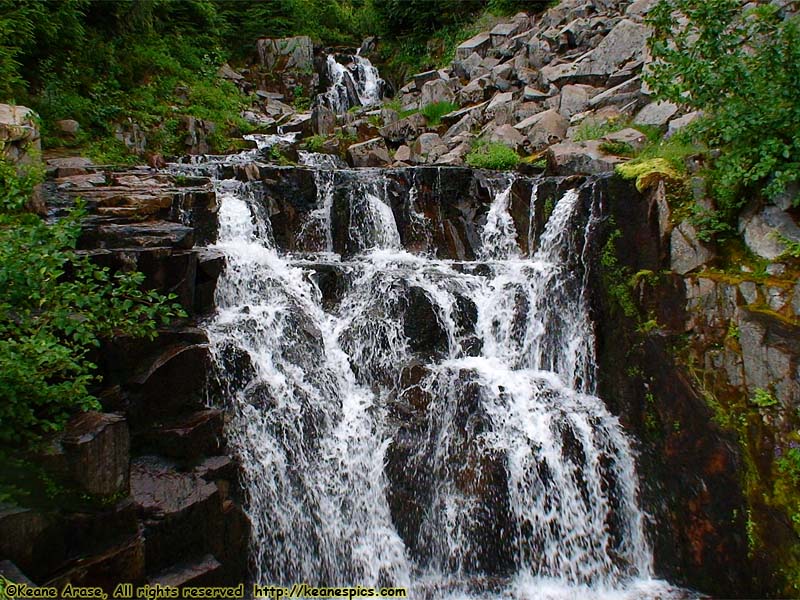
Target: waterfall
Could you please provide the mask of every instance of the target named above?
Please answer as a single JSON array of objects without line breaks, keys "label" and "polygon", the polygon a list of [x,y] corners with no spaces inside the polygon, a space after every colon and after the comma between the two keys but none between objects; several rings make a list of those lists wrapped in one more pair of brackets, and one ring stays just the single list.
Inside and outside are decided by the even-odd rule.
[{"label": "waterfall", "polygon": [[[303,582],[324,586],[408,586],[411,598],[680,598],[680,592],[653,577],[652,554],[645,537],[633,451],[619,422],[596,395],[593,328],[587,302],[587,276],[593,233],[600,219],[598,198],[579,189],[567,190],[557,202],[537,243],[521,252],[510,206],[514,177],[498,177],[491,184],[493,198],[480,233],[479,261],[435,260],[429,251],[417,255],[403,248],[385,170],[338,170],[331,165],[316,165],[317,203],[297,235],[311,253],[290,256],[276,247],[254,183],[216,182],[220,200],[218,249],[228,261],[216,292],[217,312],[206,324],[217,380],[211,400],[227,408],[227,442],[241,462],[247,512],[253,524],[251,547],[254,581],[261,583]],[[408,204],[412,230],[431,226],[416,204],[419,192],[412,169]],[[334,224],[338,218],[347,224],[347,254],[335,253]],[[326,273],[336,273],[337,301],[326,300],[319,278]]]},{"label": "waterfall", "polygon": [[371,106],[380,102],[383,84],[383,80],[379,76],[377,68],[373,66],[369,60],[357,53],[350,57],[351,63],[347,65],[337,62],[335,54],[328,54],[326,60],[326,68],[330,85],[327,91],[319,97],[322,102],[338,114],[344,113],[353,106]]}]

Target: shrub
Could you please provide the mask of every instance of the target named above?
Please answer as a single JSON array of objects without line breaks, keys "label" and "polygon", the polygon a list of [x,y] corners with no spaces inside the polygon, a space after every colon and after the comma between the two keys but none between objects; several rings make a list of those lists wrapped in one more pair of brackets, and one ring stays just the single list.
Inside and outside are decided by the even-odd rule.
[{"label": "shrub", "polygon": [[121,335],[154,337],[158,323],[165,323],[183,311],[171,301],[175,296],[165,297],[155,292],[142,292],[143,274],[135,272],[112,272],[93,263],[88,255],[76,251],[81,219],[86,213],[80,205],[52,226],[22,209],[38,179],[32,174],[18,176],[9,164],[2,162],[0,166],[0,388],[3,398],[0,408],[0,442],[24,444],[46,432],[58,429],[75,412],[99,407],[89,388],[99,379],[89,355],[103,337]]},{"label": "shrub", "polygon": [[466,162],[470,167],[500,170],[507,170],[512,169],[518,165],[521,160],[520,155],[511,148],[500,143],[490,143],[486,144],[477,144],[475,148],[466,156]]},{"label": "shrub", "polygon": [[646,80],[658,96],[694,110],[702,110],[706,116],[690,125],[690,131],[709,146],[722,151],[712,165],[711,175],[722,223],[732,223],[749,196],[747,192],[763,188],[768,197],[781,193],[787,183],[800,179],[800,105],[797,101],[797,83],[800,79],[800,16],[791,17],[775,4],[761,3],[752,9],[743,10],[741,0],[662,0],[649,14],[648,21],[654,30],[649,42],[654,61]]}]

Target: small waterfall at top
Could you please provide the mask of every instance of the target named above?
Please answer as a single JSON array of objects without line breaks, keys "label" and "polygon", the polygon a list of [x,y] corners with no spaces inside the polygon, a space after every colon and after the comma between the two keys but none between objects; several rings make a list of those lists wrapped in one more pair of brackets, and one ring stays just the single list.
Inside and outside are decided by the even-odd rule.
[{"label": "small waterfall at top", "polygon": [[326,61],[326,67],[330,85],[327,91],[320,95],[320,101],[338,114],[344,113],[353,106],[371,106],[379,103],[382,94],[383,82],[377,70],[366,57],[362,57],[358,52],[354,55],[348,57],[352,62],[348,65],[338,62],[334,54],[328,54]]},{"label": "small waterfall at top", "polygon": [[[430,242],[432,222],[418,198],[424,189],[414,169],[403,170],[409,186],[404,197],[392,196],[387,171],[341,169],[307,155],[318,200],[295,233],[302,254],[289,254],[278,247],[256,183],[219,180],[219,237],[216,246],[228,263],[216,289],[217,313],[206,325],[219,382],[213,398],[229,411],[228,442],[241,461],[247,510],[252,522],[252,576],[257,583],[287,585],[297,581],[322,586],[408,586],[410,598],[671,598],[683,593],[652,577],[652,555],[645,538],[632,447],[619,423],[595,394],[594,334],[586,296],[593,235],[600,218],[600,200],[589,187],[564,191],[535,242],[523,250],[511,212],[515,178],[507,174],[488,179],[493,202],[479,221],[477,261],[434,259],[429,250],[414,255],[403,248],[397,201],[404,203],[406,230]],[[334,302],[320,279],[334,270],[338,275]],[[538,185],[532,185],[531,205],[537,205]]]}]

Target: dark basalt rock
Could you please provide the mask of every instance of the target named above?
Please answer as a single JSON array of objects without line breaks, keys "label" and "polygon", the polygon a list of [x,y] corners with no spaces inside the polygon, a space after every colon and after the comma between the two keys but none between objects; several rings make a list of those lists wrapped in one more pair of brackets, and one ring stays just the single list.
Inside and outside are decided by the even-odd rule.
[{"label": "dark basalt rock", "polygon": [[144,521],[146,567],[148,572],[158,572],[174,564],[176,558],[202,555],[207,552],[216,532],[221,531],[222,511],[221,496],[216,485],[206,481],[194,474],[181,472],[170,462],[154,457],[140,457],[131,462],[131,492]]},{"label": "dark basalt rock", "polygon": [[224,418],[223,411],[216,409],[207,409],[179,417],[170,419],[154,427],[142,434],[139,446],[148,448],[163,456],[193,461],[205,456],[217,454],[222,450],[223,444],[222,436],[223,432]]},{"label": "dark basalt rock", "polygon": [[404,321],[403,332],[408,339],[411,350],[423,358],[428,360],[444,356],[448,350],[448,339],[446,331],[440,322],[434,304],[422,288],[412,286],[406,294],[407,307],[404,313]]}]

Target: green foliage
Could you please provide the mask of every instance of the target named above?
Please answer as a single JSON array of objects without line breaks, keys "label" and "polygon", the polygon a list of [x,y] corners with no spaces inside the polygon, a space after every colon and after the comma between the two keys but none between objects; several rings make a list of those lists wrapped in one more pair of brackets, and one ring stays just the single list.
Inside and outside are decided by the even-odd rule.
[{"label": "green foliage", "polygon": [[499,170],[509,170],[515,168],[521,160],[520,155],[513,149],[500,143],[477,143],[473,149],[467,155],[465,160],[468,165],[475,168],[481,168]]},{"label": "green foliage", "polygon": [[305,145],[307,150],[313,152],[319,152],[323,149],[323,145],[327,139],[327,137],[323,135],[315,135],[310,137],[305,140]]},{"label": "green foliage", "polygon": [[772,393],[767,390],[758,388],[755,392],[754,396],[751,398],[751,402],[759,408],[766,408],[778,405],[779,403],[776,397]]},{"label": "green foliage", "polygon": [[43,433],[58,429],[73,412],[99,407],[97,401],[90,393],[90,386],[98,380],[88,355],[103,337],[122,335],[154,337],[157,325],[183,312],[171,300],[155,292],[142,292],[143,274],[114,272],[93,263],[87,255],[76,251],[81,219],[85,213],[81,205],[72,210],[67,217],[51,225],[22,209],[36,182],[35,174],[17,175],[10,165],[0,162],[0,334],[0,388],[3,398],[0,408],[0,442],[26,443]]},{"label": "green foliage", "polygon": [[631,293],[630,278],[630,270],[620,264],[617,254],[616,244],[622,235],[619,229],[613,229],[602,250],[600,260],[604,285],[608,295],[617,309],[621,311],[628,318],[638,318],[639,314]]},{"label": "green foliage", "polygon": [[[800,17],[788,17],[776,4],[763,3],[744,11],[740,0],[662,0],[649,14],[648,20],[654,32],[649,41],[654,61],[646,80],[658,96],[692,109],[704,111],[705,117],[690,125],[690,131],[710,147],[722,149],[711,172],[721,222],[733,223],[751,191],[763,188],[768,196],[774,196],[783,190],[787,184],[800,178],[800,105],[797,101],[797,86],[800,79]],[[676,19],[675,10],[683,17]]]},{"label": "green foliage", "polygon": [[419,111],[426,118],[428,126],[438,126],[443,116],[458,109],[460,105],[450,102],[445,101],[428,104]]}]

